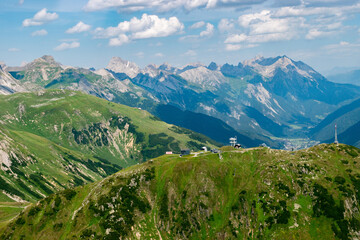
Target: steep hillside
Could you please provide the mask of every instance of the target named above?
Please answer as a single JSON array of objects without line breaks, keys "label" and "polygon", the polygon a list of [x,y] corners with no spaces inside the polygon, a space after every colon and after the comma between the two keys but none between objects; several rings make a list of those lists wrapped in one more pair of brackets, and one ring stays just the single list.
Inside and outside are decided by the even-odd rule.
[{"label": "steep hillside", "polygon": [[7,96],[0,96],[0,182],[0,201],[19,201],[23,200],[32,201],[36,200],[62,189],[98,180],[123,168],[163,154],[167,151],[180,152],[180,148],[200,149],[204,146],[213,147],[217,143],[202,135],[191,131],[176,131],[174,126],[165,123],[145,111],[109,102],[93,96],[78,92],[59,90],[49,90],[35,93],[19,93]]},{"label": "steep hillside", "polygon": [[195,113],[187,110],[183,111],[173,106],[169,105],[158,105],[155,114],[161,119],[166,122],[192,130],[206,135],[213,139],[226,145],[229,144],[229,138],[232,137],[237,136],[237,140],[242,146],[247,147],[251,147],[258,146],[263,143],[274,148],[280,148],[282,144],[267,137],[259,136],[252,132],[241,132],[241,133],[237,131],[227,124],[219,119],[200,113]]},{"label": "steep hillside", "polygon": [[[358,122],[347,129],[343,132],[338,135],[338,140],[339,138],[342,143],[346,143],[349,144],[353,146],[360,147],[360,121],[358,121]],[[325,142],[332,142],[333,138],[329,139],[324,141]]]},{"label": "steep hillside", "polygon": [[360,192],[360,150],[348,145],[318,145],[318,146],[295,152],[284,151],[261,148],[233,151],[223,151],[220,155],[208,153],[180,158],[176,156],[163,156],[152,161],[123,170],[99,182],[54,194],[27,208],[3,230],[2,239],[161,239],[343,239],[357,239],[360,235],[359,206]]},{"label": "steep hillside", "polygon": [[358,99],[338,109],[329,115],[315,127],[311,129],[310,133],[312,138],[324,142],[329,143],[334,141],[334,130],[335,124],[337,124],[338,134],[338,140],[343,143],[355,146],[360,147],[360,99]]}]

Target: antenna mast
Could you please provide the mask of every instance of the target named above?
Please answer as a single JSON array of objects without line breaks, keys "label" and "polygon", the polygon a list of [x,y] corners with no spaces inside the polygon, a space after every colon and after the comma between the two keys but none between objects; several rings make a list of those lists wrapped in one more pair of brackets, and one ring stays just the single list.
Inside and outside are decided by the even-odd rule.
[{"label": "antenna mast", "polygon": [[335,139],[334,143],[337,144],[338,144],[337,133],[337,124],[335,124]]}]

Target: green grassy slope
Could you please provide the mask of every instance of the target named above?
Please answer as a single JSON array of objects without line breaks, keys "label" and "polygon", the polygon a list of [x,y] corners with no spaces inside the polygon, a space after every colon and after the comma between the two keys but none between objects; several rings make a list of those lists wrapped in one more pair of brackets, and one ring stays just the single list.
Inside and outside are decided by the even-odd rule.
[{"label": "green grassy slope", "polygon": [[229,148],[224,150],[221,155],[208,153],[180,158],[176,155],[161,157],[143,164],[130,167],[100,181],[52,195],[29,207],[3,231],[2,239],[116,239],[120,237],[128,239],[345,239],[356,238],[360,233],[359,201],[360,197],[360,150],[346,145],[323,145],[293,152],[260,148],[233,151]]},{"label": "green grassy slope", "polygon": [[20,212],[24,210],[25,207],[29,206],[29,203],[25,203],[9,202],[0,202],[0,229],[2,229],[10,222],[17,217]]},{"label": "green grassy slope", "polygon": [[105,100],[78,92],[58,90],[49,90],[35,93],[20,93],[7,96],[0,96],[0,190],[0,201],[17,201],[22,200],[35,201],[57,191],[95,181],[114,173],[123,168],[163,154],[169,150],[180,152],[181,148],[189,147],[194,149],[198,149],[205,145],[213,147],[216,143],[200,134],[178,128],[160,121],[146,111],[111,103]]}]

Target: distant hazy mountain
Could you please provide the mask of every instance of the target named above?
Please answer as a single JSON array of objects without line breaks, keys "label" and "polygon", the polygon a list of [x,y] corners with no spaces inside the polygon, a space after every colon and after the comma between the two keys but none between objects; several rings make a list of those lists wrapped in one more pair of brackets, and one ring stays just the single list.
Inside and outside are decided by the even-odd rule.
[{"label": "distant hazy mountain", "polygon": [[352,84],[360,86],[360,69],[356,70],[354,70],[349,72],[337,74],[328,76],[328,78],[329,80],[334,82],[348,84]]},{"label": "distant hazy mountain", "polygon": [[329,115],[315,127],[311,130],[312,138],[320,141],[329,143],[334,142],[334,138],[335,124],[337,124],[338,138],[339,142],[355,146],[360,147],[360,99],[358,99],[342,107],[341,107]]},{"label": "distant hazy mountain", "polygon": [[174,106],[168,105],[158,105],[155,114],[161,119],[166,122],[198,132],[208,136],[213,139],[228,146],[230,137],[237,137],[237,141],[245,147],[251,147],[258,146],[263,143],[265,143],[269,146],[276,148],[280,148],[281,144],[277,142],[273,141],[269,137],[260,136],[255,133],[251,132],[239,132],[234,129],[224,122],[219,119],[200,113],[195,113],[187,110],[183,111],[178,108]]},{"label": "distant hazy mountain", "polygon": [[[174,76],[174,69],[169,66],[161,68],[158,75],[154,77],[141,73],[131,81],[148,90],[162,102],[174,105],[182,109],[202,113],[221,119],[231,126],[240,131],[254,131],[272,135],[281,136],[285,130],[287,135],[292,131],[286,129],[288,125],[310,126],[326,116],[330,112],[334,110],[346,100],[355,98],[359,93],[360,88],[332,83],[328,81],[321,75],[304,63],[294,61],[285,56],[273,58],[256,58],[239,64],[235,66],[227,64],[220,66],[212,62],[208,67],[198,66],[179,73],[181,78]],[[284,129],[270,132],[266,125],[260,115],[264,116],[275,125]],[[257,112],[260,114],[249,114],[249,107]]]},{"label": "distant hazy mountain", "polygon": [[327,77],[329,76],[341,74],[351,72],[351,71],[359,69],[359,67],[346,67],[344,66],[340,67],[339,66],[332,68],[333,69],[323,71],[322,74]]}]

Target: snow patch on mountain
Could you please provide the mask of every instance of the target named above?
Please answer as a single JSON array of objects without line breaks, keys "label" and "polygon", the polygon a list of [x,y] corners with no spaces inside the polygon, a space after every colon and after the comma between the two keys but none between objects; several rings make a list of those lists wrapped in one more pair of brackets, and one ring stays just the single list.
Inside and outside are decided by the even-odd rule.
[{"label": "snow patch on mountain", "polygon": [[245,114],[242,112],[237,112],[236,110],[232,110],[230,115],[228,116],[231,117],[237,120],[240,120],[242,114]]},{"label": "snow patch on mountain", "polygon": [[215,108],[214,108],[210,106],[205,105],[202,103],[201,102],[199,106],[204,109],[207,113],[216,112]]},{"label": "snow patch on mountain", "polygon": [[282,110],[285,111],[278,102],[275,98],[273,100],[276,105]]}]

